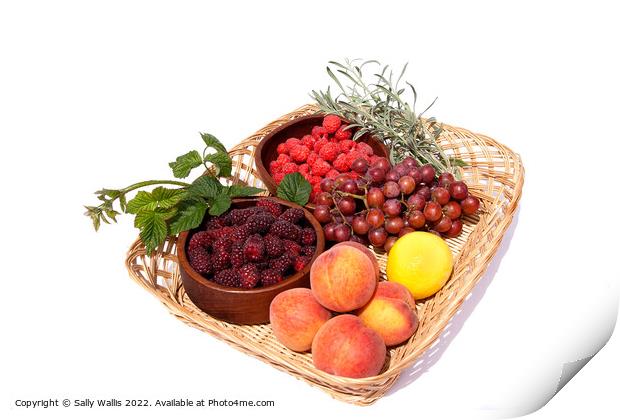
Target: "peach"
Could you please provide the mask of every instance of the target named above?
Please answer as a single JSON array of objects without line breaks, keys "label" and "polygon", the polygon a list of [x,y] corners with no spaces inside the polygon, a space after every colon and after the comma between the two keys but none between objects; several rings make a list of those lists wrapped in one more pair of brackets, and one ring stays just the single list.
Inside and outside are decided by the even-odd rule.
[{"label": "peach", "polygon": [[350,314],[336,316],[325,323],[318,331],[312,344],[312,356],[315,367],[325,372],[335,375],[353,378],[361,378],[378,375],[384,364],[386,356],[386,346],[379,334],[370,328],[366,327],[358,317]]},{"label": "peach", "polygon": [[370,300],[376,288],[377,280],[372,262],[363,251],[351,246],[343,246],[333,248],[321,254],[311,266],[310,275],[311,289],[318,302],[326,308],[336,312],[347,312],[362,307]]},{"label": "peach", "polygon": [[370,249],[363,245],[357,242],[353,241],[346,241],[338,243],[332,247],[332,249],[341,246],[351,246],[356,248],[362,251],[370,258],[375,270],[376,277],[379,278],[380,274],[380,268],[378,262],[374,253]]},{"label": "peach", "polygon": [[376,291],[374,296],[382,296],[396,299],[401,300],[408,304],[413,311],[417,313],[417,310],[415,305],[415,301],[411,293],[407,288],[407,287],[399,283],[387,281],[383,281],[378,283]]},{"label": "peach", "polygon": [[295,351],[305,351],[310,350],[315,335],[321,326],[331,318],[331,313],[317,302],[309,288],[294,288],[279,293],[272,301],[270,305],[270,321],[273,332],[277,339],[288,348]]},{"label": "peach", "polygon": [[379,295],[375,295],[370,302],[356,313],[364,324],[378,333],[382,338],[387,346],[391,346],[399,344],[410,338],[416,330],[418,326],[418,319],[416,314],[405,301]]}]

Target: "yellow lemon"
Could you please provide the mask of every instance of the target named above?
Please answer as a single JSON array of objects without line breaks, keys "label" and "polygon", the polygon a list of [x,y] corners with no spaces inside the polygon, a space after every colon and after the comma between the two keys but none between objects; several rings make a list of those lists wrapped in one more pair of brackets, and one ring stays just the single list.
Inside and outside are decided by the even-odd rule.
[{"label": "yellow lemon", "polygon": [[399,283],[407,287],[415,299],[421,299],[431,296],[444,286],[451,274],[453,267],[453,259],[451,251],[445,241],[440,237],[434,234],[426,232],[412,232],[401,237],[395,242],[388,255],[386,272],[388,280]]}]

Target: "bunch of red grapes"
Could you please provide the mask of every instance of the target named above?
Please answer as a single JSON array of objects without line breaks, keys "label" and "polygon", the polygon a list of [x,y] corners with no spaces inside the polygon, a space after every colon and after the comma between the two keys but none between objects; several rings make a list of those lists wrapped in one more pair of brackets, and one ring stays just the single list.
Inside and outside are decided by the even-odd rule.
[{"label": "bunch of red grapes", "polygon": [[387,158],[380,158],[371,165],[364,159],[357,159],[351,164],[351,169],[361,176],[354,179],[345,173],[333,179],[323,179],[320,185],[322,192],[317,195],[314,216],[323,226],[325,236],[328,241],[341,242],[351,240],[381,248],[388,252],[398,238],[410,232],[422,230],[434,233],[447,238],[457,237],[461,232],[463,227],[462,216],[475,214],[481,205],[479,199],[469,194],[467,185],[462,181],[457,181],[451,173],[443,173],[437,176],[435,169],[429,164],[421,166],[414,158],[408,157],[392,167]]}]

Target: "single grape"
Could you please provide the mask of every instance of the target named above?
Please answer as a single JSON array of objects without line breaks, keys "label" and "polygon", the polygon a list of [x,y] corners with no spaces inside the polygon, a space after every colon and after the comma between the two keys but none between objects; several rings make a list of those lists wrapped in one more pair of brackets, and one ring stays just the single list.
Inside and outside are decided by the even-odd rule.
[{"label": "single grape", "polygon": [[447,188],[451,183],[455,181],[454,175],[448,172],[443,172],[445,173],[440,174],[438,178],[438,182],[441,187]]},{"label": "single grape", "polygon": [[353,218],[352,223],[352,228],[354,233],[358,235],[363,235],[367,234],[370,228],[370,226],[366,219],[366,215],[358,215]]},{"label": "single grape", "polygon": [[366,197],[367,202],[368,206],[376,208],[381,208],[385,201],[385,197],[381,188],[373,187],[368,190]]},{"label": "single grape", "polygon": [[426,203],[426,200],[419,194],[412,194],[407,200],[407,205],[409,210],[423,210]]},{"label": "single grape", "polygon": [[452,221],[451,228],[446,232],[445,233],[446,236],[451,238],[459,236],[462,231],[463,225],[462,221],[459,219],[457,219]]},{"label": "single grape", "polygon": [[394,217],[400,215],[402,208],[401,202],[399,200],[395,199],[389,199],[384,202],[382,209],[385,214],[385,215]]},{"label": "single grape", "polygon": [[371,166],[374,168],[378,168],[383,169],[384,173],[390,170],[391,166],[389,161],[386,158],[382,157],[378,159],[377,159],[373,165]]},{"label": "single grape", "polygon": [[442,210],[441,206],[437,203],[432,201],[427,203],[424,209],[424,216],[428,222],[435,222],[439,220],[442,216]]},{"label": "single grape", "polygon": [[398,238],[394,236],[389,236],[386,240],[383,246],[384,250],[389,253],[390,249],[391,249]]},{"label": "single grape", "polygon": [[416,168],[411,169],[408,174],[408,175],[412,177],[416,183],[416,185],[421,183],[422,181],[422,174],[419,168],[416,167]]},{"label": "single grape", "polygon": [[425,164],[427,165],[423,165],[420,169],[422,177],[422,181],[427,184],[430,184],[434,179],[436,174],[435,169],[429,164]]},{"label": "single grape", "polygon": [[340,199],[337,203],[338,208],[345,216],[354,214],[356,209],[356,203],[354,198],[349,196],[345,196]]},{"label": "single grape", "polygon": [[380,227],[378,228],[374,228],[369,231],[368,235],[368,239],[370,243],[374,246],[378,247],[382,247],[385,243],[387,239],[387,233],[384,228]]},{"label": "single grape", "polygon": [[400,230],[404,228],[404,222],[402,218],[400,217],[389,217],[385,222],[385,229],[388,233],[393,234],[397,234]]},{"label": "single grape", "polygon": [[400,189],[403,194],[407,195],[411,194],[414,190],[416,185],[415,181],[411,176],[406,175],[402,177],[398,180],[398,184]]},{"label": "single grape", "polygon": [[335,226],[334,231],[335,240],[338,242],[342,242],[347,241],[349,240],[351,235],[351,231],[350,227],[345,224],[339,224]]},{"label": "single grape", "polygon": [[393,169],[398,173],[400,177],[407,175],[409,174],[410,168],[409,168],[401,162],[400,164],[395,165]]},{"label": "single grape", "polygon": [[370,181],[375,184],[379,184],[383,182],[385,179],[385,172],[382,168],[376,167],[372,167],[368,170],[367,175]]},{"label": "single grape", "polygon": [[320,186],[321,190],[325,192],[332,192],[334,185],[334,180],[330,178],[325,178],[321,181]]},{"label": "single grape", "polygon": [[325,239],[329,241],[334,241],[336,240],[335,231],[335,227],[338,225],[335,223],[329,223],[323,227]]},{"label": "single grape", "polygon": [[329,192],[321,192],[321,193],[317,195],[315,202],[319,205],[323,205],[332,206],[334,203],[332,196]]},{"label": "single grape", "polygon": [[345,181],[339,185],[338,190],[346,193],[353,194],[357,194],[359,193],[357,183],[355,180],[350,179]]},{"label": "single grape", "polygon": [[351,170],[356,172],[360,174],[364,174],[367,170],[368,168],[368,164],[366,160],[362,158],[356,158],[351,164]]},{"label": "single grape", "polygon": [[386,173],[385,180],[387,181],[391,181],[396,182],[399,180],[400,176],[398,172],[394,169],[392,169]]},{"label": "single grape", "polygon": [[426,219],[423,212],[419,210],[415,210],[411,212],[410,212],[408,216],[408,223],[409,227],[416,229],[421,229],[426,223]]},{"label": "single grape", "polygon": [[463,213],[466,215],[471,215],[475,214],[478,210],[480,206],[480,200],[473,196],[469,195],[463,200],[462,200],[460,204],[462,208]]},{"label": "single grape", "polygon": [[433,229],[441,233],[447,232],[451,227],[452,225],[452,221],[449,217],[445,216],[442,216],[440,220],[433,225]]},{"label": "single grape", "polygon": [[414,192],[417,194],[421,195],[425,200],[426,201],[430,200],[431,196],[431,192],[429,187],[424,185],[421,186],[419,185]]},{"label": "single grape", "polygon": [[368,240],[363,236],[359,236],[355,234],[352,234],[350,238],[350,241],[356,242],[366,246],[368,245]]},{"label": "single grape", "polygon": [[432,199],[438,203],[440,205],[446,205],[450,200],[450,194],[446,188],[442,187],[435,187],[432,191],[431,195]]},{"label": "single grape", "polygon": [[351,180],[351,178],[347,173],[343,173],[341,174],[340,174],[335,178],[334,183],[335,187],[338,188],[344,183],[347,181]]},{"label": "single grape", "polygon": [[377,228],[383,225],[384,223],[385,217],[383,212],[379,209],[375,208],[371,208],[368,212],[366,216],[366,219],[371,228]]},{"label": "single grape", "polygon": [[317,205],[314,210],[313,214],[317,221],[318,221],[323,224],[327,223],[331,221],[332,221],[332,216],[330,210],[330,208],[326,205]]},{"label": "single grape", "polygon": [[463,181],[456,181],[449,185],[449,192],[452,197],[456,200],[464,200],[468,195],[468,189],[466,185]]},{"label": "single grape", "polygon": [[383,186],[383,194],[388,198],[394,198],[400,196],[401,191],[400,190],[399,186],[396,182],[392,181],[387,181]]},{"label": "single grape", "polygon": [[404,164],[410,170],[419,166],[419,164],[415,158],[408,156],[400,163]]},{"label": "single grape", "polygon": [[415,231],[416,230],[410,227],[405,227],[398,233],[398,237],[401,237],[407,234]]},{"label": "single grape", "polygon": [[453,201],[449,201],[443,208],[443,213],[452,220],[458,219],[461,215],[462,210],[461,207],[457,202]]}]

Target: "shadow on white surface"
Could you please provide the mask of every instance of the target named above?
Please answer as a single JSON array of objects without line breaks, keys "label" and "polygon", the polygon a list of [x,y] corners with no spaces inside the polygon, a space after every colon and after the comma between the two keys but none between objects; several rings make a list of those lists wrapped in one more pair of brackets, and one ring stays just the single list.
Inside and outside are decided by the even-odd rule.
[{"label": "shadow on white surface", "polygon": [[467,298],[463,302],[438,339],[419,358],[414,365],[403,372],[392,388],[388,391],[387,395],[390,395],[409,385],[430,369],[439,359],[443,354],[454,338],[460,331],[464,324],[484,295],[488,287],[495,275],[505,254],[509,248],[515,230],[518,224],[520,210],[520,206],[516,212],[512,222],[504,237],[496,254],[483,276]]}]

